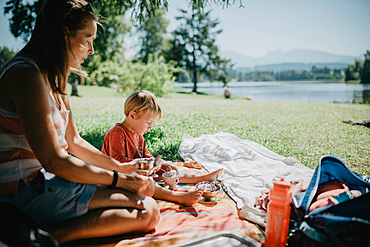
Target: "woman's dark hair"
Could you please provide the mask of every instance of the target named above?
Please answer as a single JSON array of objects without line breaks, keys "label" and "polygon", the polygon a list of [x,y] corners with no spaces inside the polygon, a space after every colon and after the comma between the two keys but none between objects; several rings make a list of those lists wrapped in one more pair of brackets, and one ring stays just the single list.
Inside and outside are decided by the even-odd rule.
[{"label": "woman's dark hair", "polygon": [[36,20],[36,24],[29,42],[23,49],[25,52],[32,51],[35,55],[36,62],[42,73],[48,80],[54,95],[59,94],[64,94],[66,88],[69,71],[69,61],[67,52],[69,48],[67,40],[71,37],[75,36],[78,30],[85,28],[87,20],[93,20],[97,21],[97,17],[94,13],[91,5],[84,0],[47,0],[44,4]]}]

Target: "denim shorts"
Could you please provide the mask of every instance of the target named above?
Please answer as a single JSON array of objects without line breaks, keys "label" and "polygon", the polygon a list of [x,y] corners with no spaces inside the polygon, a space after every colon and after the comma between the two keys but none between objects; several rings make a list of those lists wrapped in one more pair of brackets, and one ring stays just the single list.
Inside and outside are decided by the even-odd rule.
[{"label": "denim shorts", "polygon": [[97,185],[83,184],[70,182],[54,175],[54,174],[47,172],[42,168],[36,178],[32,180],[30,186],[26,186],[22,179],[20,182],[18,194],[10,200],[26,212],[33,216],[46,225],[50,226],[65,220],[77,217],[87,213],[89,203],[96,190]]}]

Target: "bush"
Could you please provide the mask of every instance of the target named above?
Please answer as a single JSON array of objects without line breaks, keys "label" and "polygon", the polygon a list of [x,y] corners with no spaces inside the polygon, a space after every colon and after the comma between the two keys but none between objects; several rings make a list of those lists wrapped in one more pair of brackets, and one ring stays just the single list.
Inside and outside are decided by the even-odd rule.
[{"label": "bush", "polygon": [[0,45],[0,69],[16,54],[17,53],[7,47],[5,46],[1,47]]},{"label": "bush", "polygon": [[163,57],[159,57],[156,55],[150,55],[147,65],[138,60],[134,60],[126,61],[121,64],[111,61],[103,62],[100,66],[98,70],[92,73],[91,78],[96,81],[97,84],[101,86],[107,86],[113,83],[118,87],[119,91],[125,94],[129,94],[135,91],[143,90],[147,90],[153,93],[158,97],[161,97],[174,91],[172,85],[175,81],[174,73],[183,72],[183,70],[175,67],[175,62],[173,61],[166,63]]}]

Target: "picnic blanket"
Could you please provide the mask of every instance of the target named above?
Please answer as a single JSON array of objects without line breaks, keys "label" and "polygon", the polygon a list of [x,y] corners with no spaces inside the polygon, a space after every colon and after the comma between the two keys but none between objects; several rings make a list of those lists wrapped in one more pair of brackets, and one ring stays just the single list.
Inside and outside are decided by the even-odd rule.
[{"label": "picnic blanket", "polygon": [[[138,246],[142,247],[147,246],[168,246],[185,242],[197,238],[201,238],[222,231],[228,230],[235,231],[259,241],[264,239],[260,230],[254,225],[246,221],[239,218],[235,203],[222,191],[213,202],[198,202],[192,207],[186,207],[179,204],[166,201],[157,200],[160,210],[160,219],[158,224],[154,230],[142,236],[138,236],[134,238],[120,241],[114,247]],[[183,188],[188,185],[182,185]]]},{"label": "picnic blanket", "polygon": [[[216,197],[214,201],[206,202],[200,201],[191,207],[184,206],[180,204],[161,200],[157,200],[160,211],[160,219],[158,224],[152,231],[145,234],[136,235],[130,234],[116,236],[75,241],[65,246],[70,246],[123,247],[139,247],[150,246],[163,247],[186,242],[198,238],[203,238],[219,232],[226,231],[236,232],[260,242],[264,239],[263,233],[253,224],[245,220],[239,219],[238,210],[234,201],[230,199],[222,189]],[[194,185],[180,184],[178,190],[195,190]],[[203,171],[191,169],[193,174],[200,173]]]},{"label": "picnic blanket", "polygon": [[243,140],[234,135],[228,133],[220,132],[219,133],[202,135],[196,138],[184,134],[179,150],[180,155],[186,160],[194,160],[198,161],[210,172],[224,167],[223,173],[219,178],[222,182],[228,195],[236,202],[237,206],[240,210],[240,217],[250,220],[264,227],[265,225],[266,212],[253,207],[257,197],[260,196],[262,191],[273,188],[273,179],[278,179],[283,175],[286,181],[302,179],[304,181],[310,181],[314,171],[300,163],[297,159],[289,157],[287,158],[277,154],[255,142],[247,140]]}]

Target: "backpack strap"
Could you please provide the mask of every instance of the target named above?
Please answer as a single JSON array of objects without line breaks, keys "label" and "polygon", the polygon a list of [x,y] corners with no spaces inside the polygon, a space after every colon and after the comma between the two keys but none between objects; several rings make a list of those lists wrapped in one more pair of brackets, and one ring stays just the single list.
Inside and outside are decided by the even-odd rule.
[{"label": "backpack strap", "polygon": [[314,228],[310,226],[309,225],[307,222],[302,222],[300,226],[299,225],[299,230],[300,230],[306,235],[312,239],[313,239],[319,242],[324,243],[325,243],[326,239],[326,236],[324,234],[320,233]]}]

